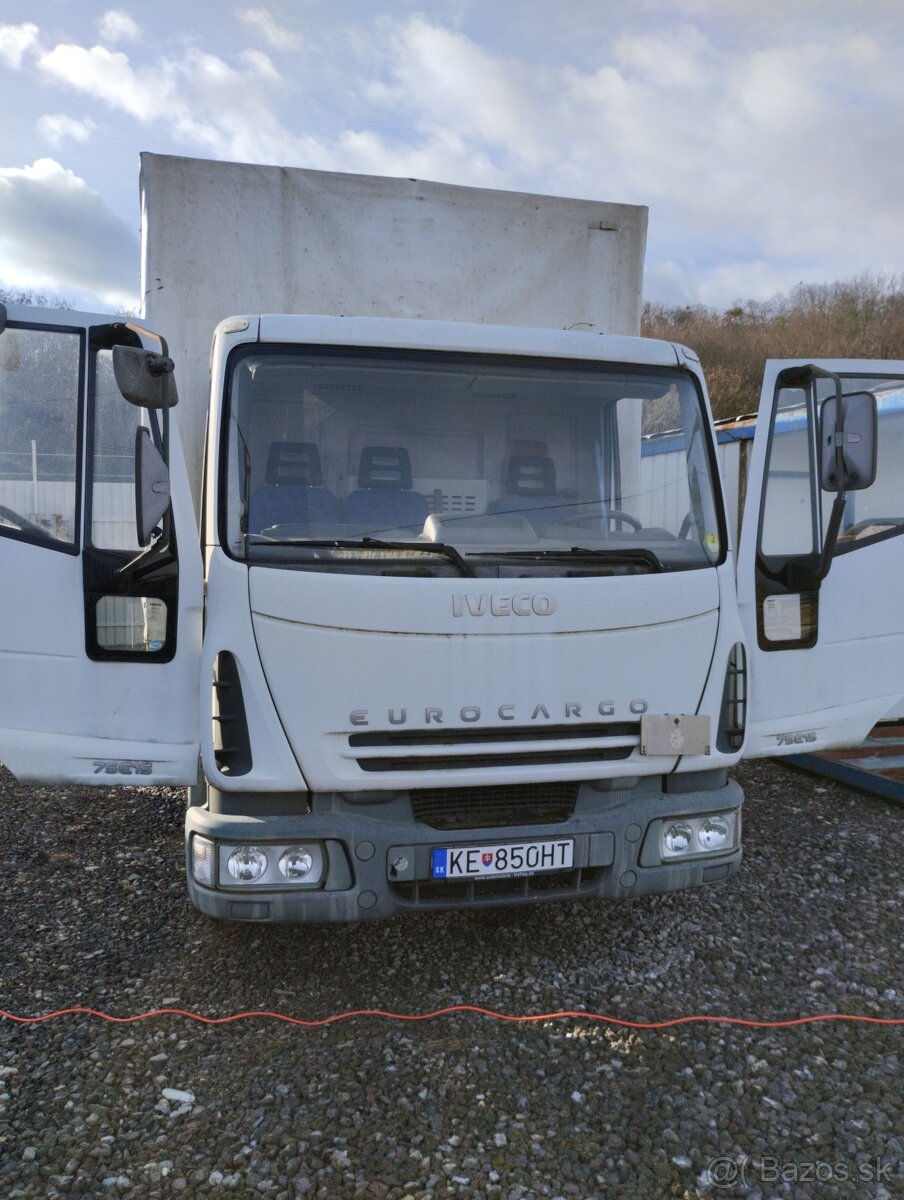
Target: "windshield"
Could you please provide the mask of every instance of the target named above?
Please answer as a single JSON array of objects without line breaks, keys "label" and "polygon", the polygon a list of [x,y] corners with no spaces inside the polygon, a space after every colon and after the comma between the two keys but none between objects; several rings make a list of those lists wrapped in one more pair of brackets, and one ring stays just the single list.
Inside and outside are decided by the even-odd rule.
[{"label": "windshield", "polygon": [[230,554],[246,561],[330,570],[417,575],[517,575],[633,573],[706,567],[721,559],[722,541],[701,402],[692,377],[681,370],[486,355],[250,345],[233,353],[228,376],[221,483],[221,537]]}]

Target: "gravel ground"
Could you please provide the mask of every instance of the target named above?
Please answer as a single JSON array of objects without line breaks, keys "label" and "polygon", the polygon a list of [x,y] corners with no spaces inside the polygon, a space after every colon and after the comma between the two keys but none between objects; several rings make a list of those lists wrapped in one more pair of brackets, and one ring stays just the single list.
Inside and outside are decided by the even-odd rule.
[{"label": "gravel ground", "polygon": [[[170,1015],[123,1027],[76,1015],[26,1029],[0,1019],[0,1195],[6,1198],[59,1196],[344,1198],[537,1197],[904,1197],[904,1028],[832,1023],[771,1032],[706,1024],[639,1034],[578,1020],[516,1025],[457,1014],[417,1025],[360,1017],[315,1032],[256,1019],[213,1029]],[[363,1006],[415,1012],[466,1001],[522,1014],[579,1007],[643,1021],[704,1012],[769,1019],[836,1010],[904,1018],[902,809],[764,762],[744,767],[746,858],[739,876],[725,884],[666,897],[415,917],[350,927],[254,927],[213,923],[192,910],[183,887],[181,792],[24,788],[0,770],[0,897],[3,911],[1,1008],[32,1015],[76,1003],[122,1014],[173,1004],[212,1015],[263,1007],[312,1018]]]}]

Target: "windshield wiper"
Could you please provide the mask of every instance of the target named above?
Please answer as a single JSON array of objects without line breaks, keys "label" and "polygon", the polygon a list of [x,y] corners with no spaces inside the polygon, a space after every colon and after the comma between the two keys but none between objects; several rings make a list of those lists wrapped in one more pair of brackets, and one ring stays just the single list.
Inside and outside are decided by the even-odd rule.
[{"label": "windshield wiper", "polygon": [[414,551],[418,553],[428,553],[441,554],[460,569],[463,575],[474,577],[475,571],[456,548],[448,544],[435,542],[424,543],[420,542],[394,542],[366,537],[362,539],[364,545],[370,548],[399,550],[404,551]]},{"label": "windshield wiper", "polygon": [[364,537],[359,539],[312,539],[308,538],[264,539],[253,544],[264,546],[291,546],[347,550],[390,550],[402,552],[435,554],[443,556],[460,570],[463,576],[475,577],[475,571],[455,547],[444,543],[430,542],[389,541],[370,537]]},{"label": "windshield wiper", "polygon": [[508,551],[501,553],[498,557],[536,559],[560,559],[572,556],[588,557],[628,565],[634,564],[642,565],[653,571],[662,572],[668,569],[655,552],[647,548],[590,548],[575,546],[568,549]]}]

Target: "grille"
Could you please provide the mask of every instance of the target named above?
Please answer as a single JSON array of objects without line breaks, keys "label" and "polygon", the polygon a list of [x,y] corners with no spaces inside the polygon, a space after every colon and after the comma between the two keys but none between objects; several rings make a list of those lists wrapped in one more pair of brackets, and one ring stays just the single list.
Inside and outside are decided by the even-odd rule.
[{"label": "grille", "polygon": [[417,821],[439,830],[458,830],[562,823],[572,816],[575,808],[579,784],[571,782],[543,785],[507,785],[495,787],[444,788],[410,792],[413,816]]},{"label": "grille", "polygon": [[575,751],[571,750],[489,754],[479,754],[464,756],[393,757],[387,758],[366,757],[357,759],[358,766],[365,772],[390,772],[445,771],[466,770],[506,766],[526,766],[572,764],[626,759],[632,752],[633,746]]},{"label": "grille", "polygon": [[[385,752],[356,757],[357,765],[365,772],[387,772],[450,771],[520,765],[571,764],[620,760],[630,757],[639,741],[639,724],[630,722],[545,726],[518,726],[475,729],[386,730],[351,734],[348,738],[350,749],[369,748]],[[568,742],[583,741],[581,746],[569,747]],[[587,746],[586,742],[598,740],[599,745]],[[386,752],[398,748],[396,754]]]},{"label": "grille", "polygon": [[586,867],[542,875],[500,879],[478,879],[446,882],[420,881],[390,883],[391,889],[400,900],[413,906],[435,907],[475,905],[491,906],[496,901],[515,902],[522,900],[557,899],[577,896],[594,888],[602,877],[603,871],[600,867]]},{"label": "grille", "polygon": [[525,742],[562,741],[572,739],[588,740],[596,738],[639,737],[639,722],[622,722],[618,723],[596,723],[543,726],[520,726],[471,729],[436,729],[417,731],[397,731],[387,730],[350,734],[348,745],[368,747],[399,745],[404,746],[479,744],[498,742]]}]

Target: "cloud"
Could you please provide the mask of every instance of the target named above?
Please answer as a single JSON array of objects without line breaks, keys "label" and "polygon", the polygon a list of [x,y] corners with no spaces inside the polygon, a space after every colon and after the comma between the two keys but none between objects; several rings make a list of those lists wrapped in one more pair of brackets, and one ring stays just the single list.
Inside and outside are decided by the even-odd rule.
[{"label": "cloud", "polygon": [[547,155],[551,144],[562,139],[564,130],[559,126],[558,81],[551,73],[485,50],[465,35],[437,25],[420,15],[390,29],[381,54],[389,80],[364,83],[364,94],[373,101],[397,112],[408,111],[423,142],[433,143],[440,159],[442,145],[452,135],[469,140],[472,146],[489,149],[505,169],[523,172],[536,167]]},{"label": "cloud", "polygon": [[263,79],[273,82],[280,82],[281,78],[272,61],[264,52],[250,48],[241,52],[239,58],[249,69]]},{"label": "cloud", "polygon": [[47,114],[40,117],[37,123],[38,134],[47,142],[58,149],[67,139],[82,144],[90,140],[97,127],[96,123],[89,117],[79,120],[64,114]]},{"label": "cloud", "polygon": [[120,109],[139,119],[147,119],[167,115],[168,91],[167,80],[154,71],[135,72],[125,53],[97,45],[87,48],[73,44],[60,44],[38,58],[39,69],[49,77],[106,103],[113,108]]},{"label": "cloud", "polygon": [[218,56],[189,47],[180,56],[135,66],[125,52],[97,45],[88,48],[74,44],[59,44],[38,58],[38,68],[46,78],[95,99],[147,125],[165,125],[168,133],[190,146],[221,158],[236,158],[268,162],[299,162],[311,155],[318,157],[321,148],[314,139],[300,137],[284,129],[275,115],[273,96],[281,91],[284,82],[268,57],[260,51],[245,51],[239,56],[240,66],[234,67]]},{"label": "cloud", "polygon": [[[904,259],[904,233],[897,202],[904,189],[904,159],[895,148],[904,143],[904,84],[897,68],[900,47],[852,27],[849,36],[816,32],[791,46],[767,42],[726,49],[695,25],[618,36],[596,68],[532,68],[487,49],[420,16],[393,27],[381,77],[365,85],[369,100],[394,114],[412,112],[420,158],[442,163],[441,145],[456,130],[475,160],[489,165],[499,185],[649,204],[651,212],[649,281],[689,290],[688,300],[721,303],[807,278],[851,275]],[[686,264],[678,278],[675,262]]]},{"label": "cloud", "polygon": [[102,42],[111,45],[121,41],[131,42],[137,40],[140,35],[140,27],[132,16],[123,10],[117,9],[109,9],[97,21],[98,34]]},{"label": "cloud", "polygon": [[[836,0],[837,24],[796,23],[794,38],[776,0],[740,0],[727,6],[714,0],[688,0],[670,11],[664,0],[643,0],[643,23],[629,17],[603,22],[587,17],[586,0],[565,0],[567,13],[583,11],[580,53],[561,57],[573,34],[559,30],[556,55],[537,42],[534,62],[509,39],[491,44],[468,35],[465,9],[458,29],[424,14],[347,26],[317,47],[318,72],[280,70],[280,55],[245,46],[226,58],[173,37],[163,50],[118,45],[133,18],[113,8],[101,20],[107,44],[41,46],[35,25],[0,26],[0,61],[37,67],[42,83],[64,87],[164,135],[175,151],[248,161],[437,179],[466,184],[649,204],[648,281],[672,294],[719,304],[801,279],[844,277],[904,260],[904,231],[897,204],[904,187],[904,78],[898,70],[902,39],[888,22],[874,30]],[[245,7],[236,14],[273,51],[297,50],[302,42],[264,7]],[[40,130],[53,146],[91,134],[87,119],[47,117]],[[526,27],[538,27],[540,5],[523,0]],[[878,13],[884,0],[865,0]]]},{"label": "cloud", "polygon": [[41,158],[29,166],[0,168],[0,259],[4,283],[18,287],[95,293],[111,305],[134,304],[139,285],[138,237],[83,180],[52,158]]},{"label": "cloud", "polygon": [[304,41],[301,35],[276,22],[269,10],[264,7],[250,7],[237,10],[236,15],[246,24],[254,28],[273,49],[283,52],[296,52],[302,48]]},{"label": "cloud", "polygon": [[37,26],[31,23],[24,23],[19,25],[0,25],[0,63],[17,70],[22,64],[23,58],[29,50],[36,46],[39,30]]}]

